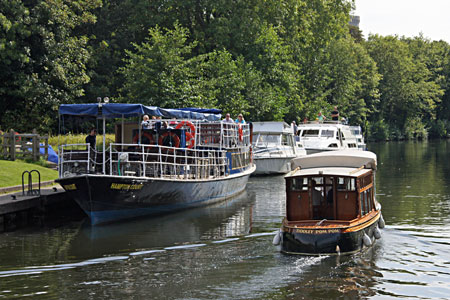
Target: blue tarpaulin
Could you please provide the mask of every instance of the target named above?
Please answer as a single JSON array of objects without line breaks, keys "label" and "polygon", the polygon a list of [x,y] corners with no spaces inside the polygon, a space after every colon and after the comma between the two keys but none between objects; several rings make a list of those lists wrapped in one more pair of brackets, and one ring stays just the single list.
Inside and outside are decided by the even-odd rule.
[{"label": "blue tarpaulin", "polygon": [[59,109],[59,115],[74,115],[100,117],[113,118],[126,117],[141,116],[145,114],[152,116],[160,116],[168,118],[205,120],[216,121],[221,119],[221,111],[216,109],[191,108],[177,109],[166,109],[153,106],[147,106],[140,104],[110,103],[100,105],[96,103],[89,104],[62,104]]}]

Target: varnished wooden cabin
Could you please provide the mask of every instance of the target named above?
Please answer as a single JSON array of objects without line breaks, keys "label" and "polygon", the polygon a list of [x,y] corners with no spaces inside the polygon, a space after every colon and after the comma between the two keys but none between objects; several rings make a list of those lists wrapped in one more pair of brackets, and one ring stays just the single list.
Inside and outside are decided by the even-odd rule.
[{"label": "varnished wooden cabin", "polygon": [[286,175],[286,214],[280,232],[274,239],[274,244],[281,243],[281,251],[286,253],[301,254],[330,254],[351,253],[362,250],[364,246],[370,246],[380,235],[378,227],[384,227],[384,222],[381,216],[381,205],[375,200],[375,186],[376,154],[366,151],[344,150],[340,151],[323,152],[302,157],[293,160],[293,171]]}]

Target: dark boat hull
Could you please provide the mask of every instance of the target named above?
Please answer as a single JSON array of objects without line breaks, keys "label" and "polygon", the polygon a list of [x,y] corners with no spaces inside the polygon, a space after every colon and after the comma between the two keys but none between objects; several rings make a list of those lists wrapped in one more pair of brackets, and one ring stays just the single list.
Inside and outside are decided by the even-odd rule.
[{"label": "dark boat hull", "polygon": [[117,176],[87,175],[58,179],[57,181],[66,191],[68,195],[76,201],[89,217],[93,225],[148,215],[159,215],[189,208],[196,207],[223,200],[238,194],[244,190],[250,175],[254,170],[255,166],[246,171],[238,174],[231,175],[226,178],[211,180],[201,179],[203,180],[161,179]]},{"label": "dark boat hull", "polygon": [[372,245],[375,241],[374,232],[378,225],[378,221],[380,217],[381,212],[365,224],[353,229],[349,228],[345,229],[328,228],[320,229],[312,229],[294,228],[296,229],[282,227],[281,247],[281,251],[285,253],[292,254],[311,255],[348,254],[361,251],[364,247],[363,237],[365,233],[370,239]]}]

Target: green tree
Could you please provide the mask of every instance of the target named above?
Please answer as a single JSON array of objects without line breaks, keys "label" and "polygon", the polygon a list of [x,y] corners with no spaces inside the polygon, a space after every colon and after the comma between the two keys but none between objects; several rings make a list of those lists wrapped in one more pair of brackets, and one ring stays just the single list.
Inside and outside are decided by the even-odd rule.
[{"label": "green tree", "polygon": [[82,85],[90,80],[86,72],[86,62],[90,53],[86,50],[87,37],[76,34],[77,30],[86,23],[95,22],[95,16],[90,12],[101,4],[100,0],[94,1],[88,0],[66,1],[37,0],[33,1],[5,0],[0,0],[0,70],[0,104],[3,109],[0,113],[0,123],[5,127],[13,127],[17,130],[24,131],[29,131],[33,128],[47,130],[56,127],[57,104],[73,102],[75,98],[83,94]]},{"label": "green tree", "polygon": [[434,108],[442,92],[439,88],[438,84],[433,80],[432,75],[424,61],[414,56],[414,52],[405,41],[400,39],[396,36],[391,36],[383,37],[376,35],[371,35],[367,43],[367,48],[372,58],[376,61],[380,74],[383,76],[380,82],[380,101],[379,110],[384,118],[391,126],[393,130],[397,130],[404,134],[405,126],[412,119],[423,120],[431,116]]}]

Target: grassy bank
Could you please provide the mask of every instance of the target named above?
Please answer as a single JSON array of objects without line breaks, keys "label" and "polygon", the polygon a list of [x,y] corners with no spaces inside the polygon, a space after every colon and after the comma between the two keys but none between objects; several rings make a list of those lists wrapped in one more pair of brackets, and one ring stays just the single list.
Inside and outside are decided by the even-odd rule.
[{"label": "grassy bank", "polygon": [[[36,164],[32,164],[21,161],[14,161],[0,160],[0,187],[6,187],[20,185],[22,184],[22,173],[25,171],[38,170],[41,175],[41,182],[46,181],[57,179],[59,173],[55,170],[40,166]],[[38,177],[36,173],[33,173],[33,182],[38,182]],[[28,183],[28,176],[26,173],[25,183]]]}]

